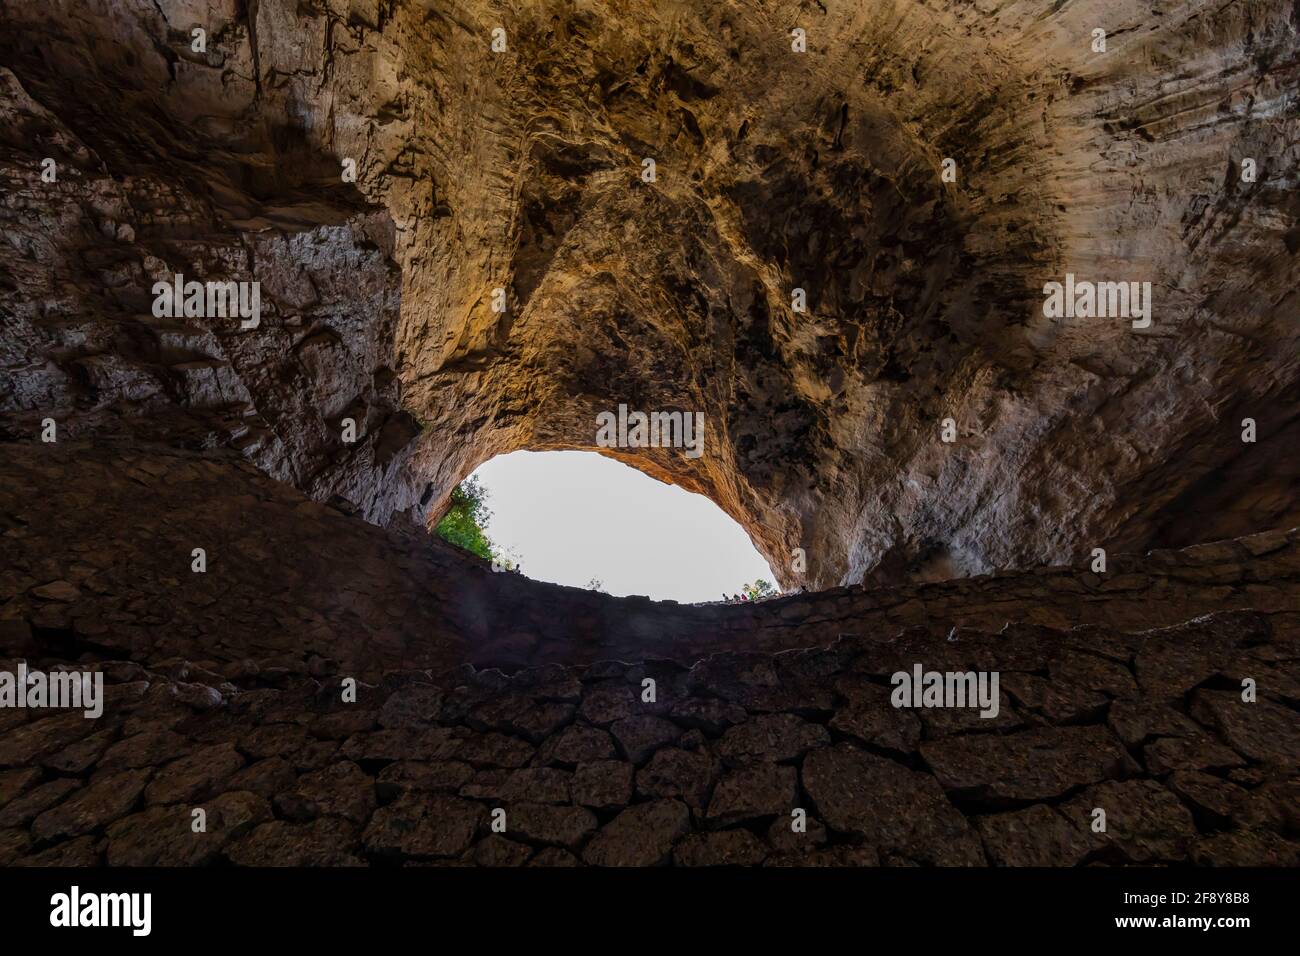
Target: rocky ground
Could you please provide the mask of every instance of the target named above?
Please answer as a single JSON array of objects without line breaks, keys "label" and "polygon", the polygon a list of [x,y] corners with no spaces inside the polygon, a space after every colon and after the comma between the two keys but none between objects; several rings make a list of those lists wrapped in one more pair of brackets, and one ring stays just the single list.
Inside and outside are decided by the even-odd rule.
[{"label": "rocky ground", "polygon": [[[451,675],[397,669],[345,704],[336,661],[260,668],[186,661],[155,669],[123,660],[92,665],[110,681],[104,717],[5,711],[0,739],[0,863],[19,865],[664,865],[1046,865],[1115,864],[1300,865],[1300,686],[1295,679],[1300,643],[1274,634],[1264,615],[1228,612],[1134,635],[1096,626],[1063,631],[1011,623],[996,634],[957,630],[945,640],[909,630],[842,638],[827,647],[778,653],[720,653],[687,667],[666,661],[529,668],[510,674],[464,666]],[[955,710],[899,710],[889,704],[888,675],[917,661],[938,669],[1001,669],[1001,709],[994,720]],[[1259,700],[1242,702],[1241,678],[1257,681]],[[191,832],[194,809],[206,812],[206,832]],[[1091,828],[1098,807],[1107,814],[1104,834]]]}]

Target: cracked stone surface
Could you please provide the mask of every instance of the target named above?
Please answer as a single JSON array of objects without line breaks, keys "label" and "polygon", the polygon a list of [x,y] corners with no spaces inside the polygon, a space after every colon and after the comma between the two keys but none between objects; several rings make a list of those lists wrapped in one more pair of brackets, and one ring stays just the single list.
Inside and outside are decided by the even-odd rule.
[{"label": "cracked stone surface", "polygon": [[[1055,4],[737,2],[412,0],[49,0],[0,8],[0,668],[96,670],[106,680],[103,715],[0,708],[0,866],[1300,866],[1300,326],[1295,322],[1300,261],[1300,21],[1292,0],[1085,0]],[[490,457],[517,449],[593,449],[595,414],[621,404],[704,413],[706,453],[696,460],[667,449],[600,449],[653,476],[708,496],[741,524],[793,596],[746,606],[689,606],[561,588],[506,575],[428,535],[457,483]],[[1090,280],[1150,280],[1157,295],[1151,326],[1045,318],[1040,289],[1070,272]],[[892,707],[889,676],[914,666],[1000,673],[999,713]],[[260,283],[261,321],[154,314],[152,284],[176,276]],[[789,50],[791,24],[808,30],[808,52]],[[1095,26],[1109,30],[1108,52],[1089,52]],[[500,55],[487,42],[499,22],[510,40]],[[203,52],[189,45],[195,20],[207,25]]]},{"label": "cracked stone surface", "polygon": [[[216,661],[177,661],[126,668],[119,662],[84,663],[118,688],[127,676],[149,685],[142,695],[114,696],[98,720],[58,712],[22,711],[21,740],[41,742],[42,763],[29,766],[29,745],[0,752],[0,850],[7,865],[408,865],[785,866],[940,865],[1059,866],[1145,864],[1300,865],[1295,754],[1300,751],[1299,699],[1262,683],[1252,704],[1226,687],[1241,666],[1213,664],[1228,647],[1230,660],[1269,660],[1293,671],[1300,654],[1295,637],[1259,613],[1238,610],[1147,631],[1108,631],[1109,645],[1130,648],[1123,661],[1078,647],[1075,632],[1038,627],[1021,640],[1020,661],[1080,654],[1129,675],[1143,659],[1166,670],[1211,668],[1210,683],[1166,704],[1141,699],[1133,681],[1109,680],[1102,710],[1080,724],[1044,703],[1019,702],[1023,727],[982,729],[957,722],[925,723],[914,750],[864,741],[860,726],[888,726],[889,695],[863,694],[861,679],[904,644],[924,662],[982,653],[992,635],[966,628],[957,640],[907,631],[839,639],[803,653],[819,662],[791,665],[788,652],[705,657],[661,683],[659,702],[631,701],[612,734],[584,717],[606,718],[612,667],[606,662],[504,671],[461,666],[442,672],[408,668],[360,685],[356,702],[344,702],[341,678],[284,672],[281,661],[224,678]],[[702,729],[698,715],[748,681],[769,689],[772,673],[828,669],[830,705],[782,712],[725,705],[726,718]],[[473,716],[496,704],[508,712],[546,704],[559,686],[572,698],[562,721],[539,739],[488,729]],[[1076,665],[1041,678],[1062,695],[1092,681],[1093,668]],[[66,728],[73,718],[108,742],[73,763],[57,759],[86,739]],[[200,681],[221,699],[218,705],[174,693],[178,672]],[[420,727],[383,728],[380,715],[410,712],[418,700]],[[697,702],[680,711],[657,704],[679,697]],[[206,812],[205,832],[190,829],[195,808]],[[623,682],[637,689],[639,669],[627,667]],[[45,655],[28,663],[47,668],[62,662]],[[1105,813],[1105,830],[1093,828],[1098,808]]]}]

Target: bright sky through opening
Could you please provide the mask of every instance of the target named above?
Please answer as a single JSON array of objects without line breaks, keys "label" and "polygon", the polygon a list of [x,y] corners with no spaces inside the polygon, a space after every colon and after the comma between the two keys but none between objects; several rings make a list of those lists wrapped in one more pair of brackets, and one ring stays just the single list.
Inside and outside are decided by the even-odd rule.
[{"label": "bright sky through opening", "polygon": [[761,577],[775,586],[775,576],[742,529],[709,499],[658,481],[616,461],[592,452],[518,452],[494,458],[475,472],[489,492],[488,507],[493,513],[486,532],[500,550],[519,561],[523,574],[534,579],[584,588],[593,577],[603,582],[603,590],[614,595],[640,595],[683,602],[717,601]]}]

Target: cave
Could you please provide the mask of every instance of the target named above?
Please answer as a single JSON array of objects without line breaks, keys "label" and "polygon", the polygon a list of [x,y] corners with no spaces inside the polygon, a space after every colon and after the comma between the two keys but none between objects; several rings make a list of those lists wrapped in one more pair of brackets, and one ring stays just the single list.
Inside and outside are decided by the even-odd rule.
[{"label": "cave", "polygon": [[[53,0],[0,6],[0,671],[80,674],[102,684],[103,714],[0,705],[0,866],[338,866],[1252,867],[1300,865],[1300,668],[1300,8],[1288,0],[1003,4],[934,0],[736,0]],[[713,501],[745,530],[785,595],[746,606],[681,604],[560,587],[505,573],[433,535],[457,485],[486,461],[516,451],[594,451]],[[917,694],[899,705],[896,678],[916,673]]]}]

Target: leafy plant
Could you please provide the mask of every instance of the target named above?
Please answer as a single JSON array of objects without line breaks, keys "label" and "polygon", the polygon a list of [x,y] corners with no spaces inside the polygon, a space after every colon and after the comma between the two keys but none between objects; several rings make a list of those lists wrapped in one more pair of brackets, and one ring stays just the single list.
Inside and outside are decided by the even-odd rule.
[{"label": "leafy plant", "polygon": [[492,514],[487,505],[488,492],[477,477],[472,477],[453,490],[449,509],[435,528],[435,532],[445,540],[486,560],[492,560],[496,549],[485,530]]}]

